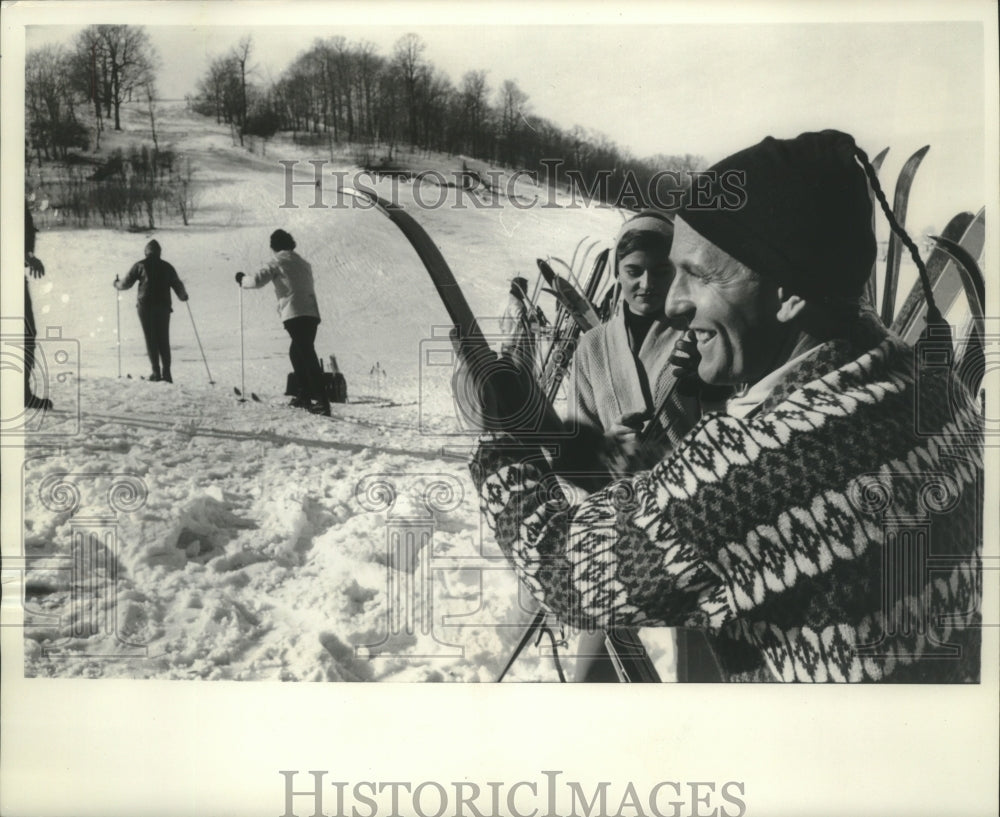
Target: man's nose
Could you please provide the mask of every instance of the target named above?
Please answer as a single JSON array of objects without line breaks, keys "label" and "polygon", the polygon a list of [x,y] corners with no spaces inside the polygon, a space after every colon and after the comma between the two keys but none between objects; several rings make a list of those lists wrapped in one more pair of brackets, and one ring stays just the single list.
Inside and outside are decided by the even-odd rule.
[{"label": "man's nose", "polygon": [[679,271],[670,286],[665,303],[664,310],[667,317],[675,320],[682,319],[690,320],[694,313],[694,307],[686,275]]}]

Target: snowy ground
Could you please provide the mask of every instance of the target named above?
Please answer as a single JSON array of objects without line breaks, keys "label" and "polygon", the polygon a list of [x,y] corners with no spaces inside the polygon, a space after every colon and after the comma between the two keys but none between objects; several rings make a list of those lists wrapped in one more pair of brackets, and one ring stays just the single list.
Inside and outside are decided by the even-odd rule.
[{"label": "snowy ground", "polygon": [[[456,423],[449,390],[448,343],[436,329],[448,322],[432,285],[405,239],[379,213],[352,209],[309,209],[311,190],[296,189],[300,209],[280,209],[286,190],[278,159],[321,159],[286,143],[269,144],[266,157],[233,147],[227,130],[168,105],[161,108],[160,138],[193,157],[202,192],[193,226],[170,225],[147,235],[101,229],[69,230],[47,223],[37,242],[48,276],[31,284],[50,392],[58,410],[30,420],[35,430],[23,473],[26,580],[25,671],[27,675],[310,680],[493,680],[533,611],[489,536],[484,536],[464,458],[447,453],[468,443]],[[418,209],[411,184],[401,184],[397,196],[435,238],[488,333],[515,273],[534,281],[536,256],[571,256],[581,238],[609,239],[621,224],[621,214],[605,209]],[[286,407],[287,338],[276,314],[273,291],[243,292],[245,384],[262,402],[239,402],[232,389],[241,383],[239,295],[232,274],[256,269],[268,259],[267,235],[279,225],[291,232],[314,269],[323,320],[316,343],[321,358],[335,353],[348,381],[351,403],[334,407],[334,418],[319,418]],[[128,270],[153,234],[190,291],[190,311],[177,301],[171,326],[175,385],[150,382],[132,291],[117,297],[111,281]],[[511,674],[519,680],[555,680],[552,661],[531,649]],[[646,634],[665,678],[673,674],[669,640],[663,632]],[[215,385],[211,384],[193,331],[195,324]]]}]

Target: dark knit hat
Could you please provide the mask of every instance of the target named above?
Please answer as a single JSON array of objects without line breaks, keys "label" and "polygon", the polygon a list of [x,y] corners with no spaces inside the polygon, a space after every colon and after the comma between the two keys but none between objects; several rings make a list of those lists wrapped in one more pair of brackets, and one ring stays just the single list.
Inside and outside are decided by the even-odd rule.
[{"label": "dark knit hat", "polygon": [[296,244],[291,234],[282,229],[277,229],[270,235],[270,248],[276,252],[286,250],[295,250]]},{"label": "dark knit hat", "polygon": [[[872,225],[872,206],[865,174],[855,157],[855,142],[852,136],[832,129],[783,140],[769,137],[712,165],[711,185],[700,184],[676,214],[698,233],[760,275],[766,276],[805,298],[860,297],[876,257],[876,243]],[[745,195],[735,195],[740,188]]]},{"label": "dark knit hat", "polygon": [[150,255],[158,257],[161,255],[161,248],[158,242],[154,239],[148,242],[145,246],[144,251],[146,255]]}]

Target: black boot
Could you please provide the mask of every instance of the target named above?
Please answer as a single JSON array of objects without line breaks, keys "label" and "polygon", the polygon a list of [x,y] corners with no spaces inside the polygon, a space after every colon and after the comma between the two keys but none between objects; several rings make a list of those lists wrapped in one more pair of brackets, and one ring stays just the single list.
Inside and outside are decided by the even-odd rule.
[{"label": "black boot", "polygon": [[331,416],[331,406],[329,400],[324,398],[315,402],[310,405],[309,410],[311,413],[327,417]]}]

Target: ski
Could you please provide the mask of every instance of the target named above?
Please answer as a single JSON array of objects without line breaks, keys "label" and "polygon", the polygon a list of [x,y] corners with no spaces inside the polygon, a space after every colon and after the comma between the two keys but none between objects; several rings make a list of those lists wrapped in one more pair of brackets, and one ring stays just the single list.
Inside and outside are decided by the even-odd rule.
[{"label": "ski", "polygon": [[524,293],[519,290],[514,292],[514,296],[524,308],[526,316],[538,322],[539,326],[548,326],[549,322],[540,306],[532,303],[528,300]]},{"label": "ski", "polygon": [[584,236],[578,243],[571,258],[570,267],[575,270],[576,268],[576,263],[579,252],[581,248],[586,241],[588,236]]},{"label": "ski", "polygon": [[[877,267],[878,265],[877,260],[873,263],[871,273],[866,284],[866,296],[869,303],[875,309],[877,305]],[[886,147],[871,160],[871,165],[876,175],[877,175],[890,148]],[[869,197],[872,207],[872,234],[875,234],[876,213],[878,212],[879,207],[873,192],[870,188],[869,190]]]},{"label": "ski", "polygon": [[596,295],[600,288],[607,265],[610,254],[610,248],[604,248],[598,255],[595,261],[592,271],[585,288],[584,294],[588,301],[595,303],[596,299]]},{"label": "ski", "polygon": [[874,157],[871,161],[871,163],[876,172],[879,170],[890,148],[887,146]]},{"label": "ski", "polygon": [[[883,298],[881,306],[881,317],[886,326],[892,325],[895,311],[899,269],[901,257],[904,247],[900,238],[893,232],[890,239],[887,255],[885,279],[883,286]],[[895,218],[901,228],[905,228],[905,224],[909,195],[915,175],[930,146],[927,145],[915,152],[905,163],[897,180],[892,209]]]},{"label": "ski", "polygon": [[660,683],[661,679],[637,634],[630,630],[625,629],[605,632],[605,645],[620,681],[624,683]]},{"label": "ski", "polygon": [[[436,245],[420,224],[399,205],[385,200],[369,189],[340,188],[345,194],[366,200],[390,220],[403,234],[417,253],[431,279],[458,336],[460,353],[464,356],[472,372],[490,372],[489,366],[484,370],[483,362],[494,360],[496,356],[483,334],[453,273]],[[556,431],[562,428],[562,423],[550,402],[541,406],[540,431]]]},{"label": "ski", "polygon": [[536,263],[549,286],[548,290],[562,305],[584,333],[600,325],[600,320],[593,306],[579,290],[569,281],[555,273],[549,264],[542,259],[537,259]]},{"label": "ski", "polygon": [[985,279],[977,261],[967,249],[960,244],[945,237],[932,235],[931,238],[952,260],[956,262],[960,280],[969,305],[972,318],[982,320],[985,300]]},{"label": "ski", "polygon": [[945,237],[931,236],[938,248],[943,251],[955,262],[969,309],[969,317],[965,325],[964,337],[957,350],[955,369],[960,379],[967,387],[970,395],[979,395],[981,411],[985,412],[985,392],[979,392],[986,369],[984,326],[985,278],[977,261],[967,249],[960,244]]},{"label": "ski", "polygon": [[[234,387],[233,392],[234,390],[235,395],[240,398],[240,402],[247,402],[243,392],[237,387]],[[253,401],[258,403],[262,402],[261,398],[255,393],[250,392],[250,397]]]},{"label": "ski", "polygon": [[[583,272],[587,267],[591,255],[594,251],[602,242],[599,239],[588,246],[582,258],[577,275],[578,280],[582,279]],[[586,293],[590,280],[588,277],[588,282],[582,286]],[[593,272],[593,267],[590,268]]]},{"label": "ski", "polygon": [[583,290],[578,276],[575,271],[566,261],[561,258],[553,256],[548,257],[551,261],[560,265],[566,270],[567,276],[566,280],[574,287]]},{"label": "ski", "polygon": [[[964,287],[959,267],[941,242],[935,239],[937,245],[928,258],[926,265],[935,300],[942,314],[947,314]],[[974,259],[981,259],[985,241],[985,210],[981,209],[976,215],[966,212],[955,215],[945,228],[940,238],[958,245]],[[908,343],[914,344],[923,327],[923,318],[926,313],[926,305],[921,281],[916,280],[892,325],[892,330],[898,334]]]},{"label": "ski", "polygon": [[[554,400],[555,393],[550,386],[553,379],[561,380],[561,376],[555,379],[555,373],[559,371],[559,367],[568,365],[569,360],[566,354],[572,347],[581,330],[579,321],[573,318],[573,308],[565,296],[561,296],[554,283],[557,277],[548,262],[541,259],[535,259],[540,272],[540,279],[551,285],[543,290],[556,297],[557,310],[552,335],[552,342],[542,364],[542,376],[550,395],[550,400]],[[573,326],[567,331],[566,322],[573,319]]]},{"label": "ski", "polygon": [[342,193],[366,200],[375,206],[377,210],[390,219],[404,235],[417,253],[427,270],[452,323],[465,343],[471,348],[488,349],[488,344],[450,268],[437,247],[423,229],[401,206],[383,199],[373,191],[350,188],[341,188]]},{"label": "ski", "polygon": [[[554,402],[556,396],[570,364],[575,344],[582,332],[585,331],[578,322],[571,330],[567,337],[561,340],[557,350],[554,339],[550,356],[555,355],[555,365],[551,372],[547,372],[549,359],[547,359],[543,372],[550,402]],[[587,302],[591,303],[593,293],[597,291],[602,277],[606,269],[610,251],[607,247],[598,256],[588,282],[585,297]],[[599,315],[598,322],[604,322]]]}]

